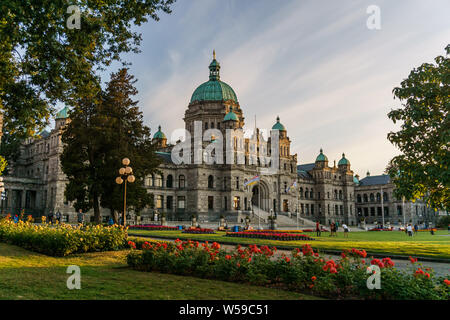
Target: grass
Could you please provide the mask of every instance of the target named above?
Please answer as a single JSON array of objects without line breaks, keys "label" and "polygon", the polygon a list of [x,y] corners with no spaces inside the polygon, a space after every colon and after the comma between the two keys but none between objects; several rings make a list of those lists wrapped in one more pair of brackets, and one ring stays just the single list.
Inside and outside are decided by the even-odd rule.
[{"label": "grass", "polygon": [[[51,257],[23,249],[16,246],[0,243],[0,299],[127,299],[173,299],[182,300],[187,299],[200,300],[204,299],[235,300],[255,299],[260,300],[309,300],[318,298],[297,293],[277,289],[253,286],[242,284],[157,273],[136,271],[128,268],[125,261],[128,250],[111,252],[89,253],[64,257]],[[81,269],[81,290],[69,290],[66,286],[66,282],[69,276],[66,272],[68,265],[78,265]]]},{"label": "grass", "polygon": [[308,242],[314,249],[331,250],[339,250],[355,248],[364,249],[369,253],[377,254],[415,256],[422,257],[446,259],[450,259],[450,236],[443,236],[448,235],[448,231],[440,230],[433,235],[428,232],[420,232],[412,237],[408,237],[404,232],[397,231],[375,232],[350,232],[348,238],[343,238],[343,232],[338,232],[338,237],[329,237],[329,233],[323,232],[321,237],[316,237],[314,233],[304,232],[316,239],[313,241],[283,241],[243,238],[227,237],[225,232],[218,232],[215,234],[204,235],[192,234],[184,234],[179,231],[158,231],[136,230],[128,230],[129,235],[156,236],[177,239],[190,239],[195,240],[224,242],[240,244],[252,244],[277,246],[300,247]]}]

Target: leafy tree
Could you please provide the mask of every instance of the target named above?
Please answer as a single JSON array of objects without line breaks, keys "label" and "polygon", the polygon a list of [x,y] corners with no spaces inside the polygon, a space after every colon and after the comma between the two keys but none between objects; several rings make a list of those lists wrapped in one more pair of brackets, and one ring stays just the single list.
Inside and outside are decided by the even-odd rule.
[{"label": "leafy tree", "polygon": [[435,58],[435,64],[425,63],[419,67],[412,70],[407,79],[401,82],[401,86],[394,88],[393,93],[402,103],[403,107],[389,112],[388,116],[394,123],[401,122],[401,129],[396,132],[389,132],[388,137],[389,141],[399,148],[402,153],[392,159],[387,169],[396,186],[396,194],[398,198],[404,196],[408,199],[415,199],[424,198],[433,209],[450,209],[450,172],[449,168],[450,156],[450,57],[450,44],[446,48],[446,56],[439,56]]},{"label": "leafy tree", "polygon": [[102,102],[100,94],[95,100],[91,99],[81,99],[73,110],[69,113],[70,121],[64,130],[62,137],[62,141],[64,145],[64,149],[60,157],[62,170],[66,175],[69,181],[66,187],[65,193],[67,200],[75,202],[74,206],[76,210],[82,209],[87,211],[93,208],[94,212],[95,221],[100,223],[100,208],[99,204],[101,193],[101,168],[103,165],[108,146],[104,144],[105,140],[102,134],[103,119],[99,116],[98,104]]},{"label": "leafy tree", "polygon": [[[47,124],[54,104],[59,101],[71,105],[76,105],[79,97],[95,96],[99,79],[98,73],[114,61],[124,62],[121,58],[122,53],[139,51],[141,36],[133,26],[139,26],[151,19],[158,21],[160,12],[171,13],[170,7],[175,0],[24,0],[2,0],[0,4],[0,108],[4,113],[6,131],[21,137],[29,137],[43,130]],[[75,11],[67,12],[70,5],[76,5],[80,10],[80,29],[72,28]]]},{"label": "leafy tree", "polygon": [[105,91],[100,91],[94,99],[81,99],[69,116],[71,120],[65,129],[62,138],[64,145],[64,150],[61,156],[61,166],[69,181],[66,190],[66,196],[69,201],[75,201],[75,208],[86,210],[93,208],[96,223],[100,223],[100,206],[111,209],[111,215],[115,217],[114,212],[123,209],[123,195],[122,186],[117,185],[115,181],[123,158],[129,157],[137,180],[127,188],[127,204],[139,210],[152,203],[152,198],[147,192],[144,185],[144,177],[154,171],[160,162],[154,153],[155,149],[150,137],[150,129],[143,124],[143,117],[136,102],[130,98],[138,92],[133,85],[135,81],[125,68],[112,75]]}]

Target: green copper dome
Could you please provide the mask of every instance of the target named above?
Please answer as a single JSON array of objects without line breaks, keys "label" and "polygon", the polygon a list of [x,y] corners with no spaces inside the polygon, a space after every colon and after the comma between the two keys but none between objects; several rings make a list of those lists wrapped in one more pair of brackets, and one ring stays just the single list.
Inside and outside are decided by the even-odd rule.
[{"label": "green copper dome", "polygon": [[280,119],[277,115],[277,122],[273,125],[272,130],[286,131],[285,126],[280,123]]},{"label": "green copper dome", "polygon": [[166,139],[166,138],[165,134],[161,131],[161,126],[159,126],[158,129],[158,131],[154,134],[153,139]]},{"label": "green copper dome", "polygon": [[68,118],[68,114],[70,110],[68,107],[65,107],[59,111],[56,115],[56,119],[64,119]]},{"label": "green copper dome", "polygon": [[224,121],[239,121],[238,117],[233,111],[232,107],[230,107],[230,112],[227,113],[224,118]]},{"label": "green copper dome", "polygon": [[220,81],[220,65],[215,57],[215,51],[213,51],[213,60],[209,66],[210,73],[209,78],[210,80],[204,83],[197,87],[192,95],[190,102],[199,101],[224,101],[231,100],[238,104],[237,97],[233,89],[229,85],[222,81]]},{"label": "green copper dome", "polygon": [[338,161],[338,166],[343,165],[350,165],[350,161],[349,163],[348,159],[345,158],[345,154],[343,152],[342,156],[342,160],[341,158],[339,162]]},{"label": "green copper dome", "polygon": [[328,161],[328,158],[323,154],[323,150],[321,148],[320,150],[320,154],[318,156],[317,155],[316,162],[321,161]]}]

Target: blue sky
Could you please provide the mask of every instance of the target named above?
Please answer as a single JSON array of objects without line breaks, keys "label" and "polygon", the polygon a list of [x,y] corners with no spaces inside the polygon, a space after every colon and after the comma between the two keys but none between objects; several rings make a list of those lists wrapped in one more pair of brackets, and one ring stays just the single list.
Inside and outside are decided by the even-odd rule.
[{"label": "blue sky", "polygon": [[[349,1],[249,0],[178,0],[171,15],[162,14],[159,22],[151,21],[138,29],[143,34],[142,53],[125,56],[132,63],[131,72],[137,79],[138,96],[146,124],[155,132],[160,124],[168,137],[174,129],[184,127],[183,117],[191,96],[197,86],[208,80],[208,68],[214,48],[221,66],[221,80],[232,86],[236,93],[248,127],[253,128],[256,114],[258,128],[270,128],[279,114],[292,142],[291,152],[298,154],[299,163],[309,163],[314,161],[321,147],[332,165],[344,151],[355,172],[364,177],[367,170],[374,174],[382,174],[389,160],[398,152],[386,139],[387,133],[396,128],[387,117],[389,110],[400,105],[398,100],[393,100],[392,89],[408,76],[410,70],[424,62],[433,62],[434,57],[444,53],[444,48],[450,41],[450,0]],[[365,24],[369,16],[365,11],[369,5],[378,5],[381,10],[381,30],[369,30]]]}]

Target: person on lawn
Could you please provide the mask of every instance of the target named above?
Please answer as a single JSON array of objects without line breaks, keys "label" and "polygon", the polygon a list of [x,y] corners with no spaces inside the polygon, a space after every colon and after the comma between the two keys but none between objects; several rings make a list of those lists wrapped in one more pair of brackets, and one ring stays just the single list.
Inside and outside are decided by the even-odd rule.
[{"label": "person on lawn", "polygon": [[349,230],[348,226],[344,223],[342,226],[344,230],[344,238],[348,238],[348,234]]},{"label": "person on lawn", "polygon": [[319,221],[316,221],[316,236],[320,237],[321,236],[321,232],[320,225]]},{"label": "person on lawn", "polygon": [[407,229],[408,234],[411,238],[413,235],[413,229],[411,224],[408,224]]}]

